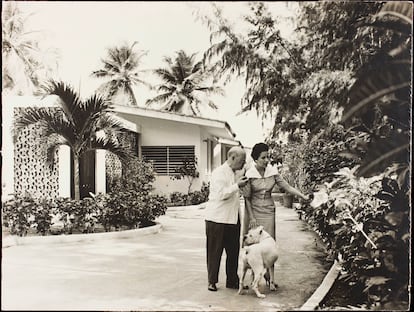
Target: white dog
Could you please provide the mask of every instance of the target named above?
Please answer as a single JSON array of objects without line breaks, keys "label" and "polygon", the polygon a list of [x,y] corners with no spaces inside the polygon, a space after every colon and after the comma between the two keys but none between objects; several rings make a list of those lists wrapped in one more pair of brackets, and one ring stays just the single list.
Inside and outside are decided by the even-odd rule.
[{"label": "white dog", "polygon": [[240,253],[239,260],[239,289],[238,293],[242,294],[244,278],[248,269],[252,269],[254,277],[252,283],[252,287],[258,298],[265,298],[265,295],[258,290],[259,282],[267,271],[270,276],[270,290],[275,290],[274,275],[274,265],[278,258],[278,252],[276,243],[272,236],[265,231],[261,225],[258,228],[250,229],[243,239],[243,247]]}]

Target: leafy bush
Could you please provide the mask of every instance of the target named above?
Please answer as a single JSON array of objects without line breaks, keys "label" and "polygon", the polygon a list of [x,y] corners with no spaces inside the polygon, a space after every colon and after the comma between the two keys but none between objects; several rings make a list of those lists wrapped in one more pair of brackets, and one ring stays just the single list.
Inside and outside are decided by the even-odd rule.
[{"label": "leafy bush", "polygon": [[184,194],[180,192],[172,192],[170,195],[170,201],[173,206],[177,206],[194,205],[200,204],[207,201],[208,200],[209,192],[209,183],[207,183],[203,182],[200,191],[196,191],[188,193],[189,194]]},{"label": "leafy bush", "polygon": [[3,204],[3,215],[4,225],[10,229],[10,233],[22,236],[26,235],[31,227],[36,228],[37,232],[45,235],[50,232],[53,216],[57,216],[63,224],[62,232],[66,234],[95,232],[98,224],[102,225],[107,232],[112,228],[119,229],[130,228],[152,225],[155,218],[165,213],[167,199],[162,196],[151,194],[151,184],[155,178],[151,164],[140,160],[136,159],[123,167],[128,169],[122,178],[114,182],[112,186],[113,191],[108,194],[99,194],[93,198],[85,198],[81,200],[75,200],[67,198],[59,198],[55,200],[37,199],[28,196],[12,198]]},{"label": "leafy bush", "polygon": [[37,233],[45,235],[49,232],[51,224],[53,206],[51,201],[46,199],[36,199],[28,195],[16,196],[6,201],[3,205],[3,220],[4,226],[8,227],[12,235],[24,236],[28,234],[30,228],[35,228]]},{"label": "leafy bush", "polygon": [[80,200],[76,200],[68,198],[59,198],[56,200],[57,212],[59,218],[63,223],[63,232],[66,234],[71,234],[75,232],[86,233],[91,233],[95,231],[95,227],[98,222],[98,214],[99,212],[97,204],[92,198],[85,198]]},{"label": "leafy bush", "polygon": [[173,192],[171,193],[170,194],[170,201],[173,206],[182,206],[187,204],[187,200],[189,195],[179,192]]},{"label": "leafy bush", "polygon": [[176,180],[187,179],[188,183],[188,187],[187,194],[190,194],[191,188],[192,185],[195,179],[199,177],[199,173],[197,169],[197,158],[195,157],[186,157],[182,162],[182,164],[174,169],[174,175],[170,177],[171,179]]},{"label": "leafy bush", "polygon": [[305,207],[305,218],[315,229],[326,243],[333,257],[341,261],[344,272],[341,277],[352,288],[362,289],[362,294],[366,296],[367,303],[374,306],[392,302],[408,301],[408,270],[409,248],[408,195],[395,180],[380,175],[368,179],[355,177],[356,166],[353,170],[343,169],[336,173],[337,177],[330,183],[325,183],[321,190],[315,194],[312,207]]},{"label": "leafy bush", "polygon": [[151,163],[136,158],[128,163],[124,164],[124,173],[122,177],[116,181],[112,187],[112,191],[101,199],[100,207],[101,207],[100,221],[107,231],[112,227],[118,229],[125,225],[128,228],[135,228],[153,223],[154,219],[159,216],[165,214],[167,200],[164,196],[150,194],[152,187],[152,183],[155,179],[154,171]]}]

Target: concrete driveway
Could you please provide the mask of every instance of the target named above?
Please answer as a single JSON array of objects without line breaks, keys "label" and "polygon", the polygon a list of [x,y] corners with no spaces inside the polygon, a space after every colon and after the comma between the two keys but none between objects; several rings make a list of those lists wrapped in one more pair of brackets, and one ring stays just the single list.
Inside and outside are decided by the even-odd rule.
[{"label": "concrete driveway", "polygon": [[164,226],[160,233],[147,235],[134,238],[103,239],[90,242],[81,242],[14,246],[2,249],[2,310],[9,310],[148,310],[166,311],[181,310],[196,311],[259,311],[292,310],[299,309],[321,283],[330,266],[325,260],[325,252],[315,233],[309,230],[304,222],[299,219],[295,210],[277,206],[277,236],[281,255],[276,265],[276,280],[279,286],[276,292],[270,292],[262,283],[261,288],[268,297],[259,300],[250,289],[246,295],[238,295],[237,290],[225,289],[224,254],[220,272],[220,278],[217,292],[208,292],[205,253],[204,209],[191,209],[179,211],[172,209],[157,220]]}]

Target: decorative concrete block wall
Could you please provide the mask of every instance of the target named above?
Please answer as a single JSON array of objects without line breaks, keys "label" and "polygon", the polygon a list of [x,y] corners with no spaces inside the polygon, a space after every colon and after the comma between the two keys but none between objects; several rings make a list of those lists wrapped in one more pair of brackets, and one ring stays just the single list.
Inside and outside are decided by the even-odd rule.
[{"label": "decorative concrete block wall", "polygon": [[[30,194],[34,197],[46,197],[53,198],[57,197],[59,191],[58,178],[59,166],[57,153],[53,166],[46,164],[46,150],[41,144],[42,134],[38,127],[34,126],[29,126],[22,130],[17,137],[14,146],[14,189],[16,195]],[[16,116],[23,108],[14,108],[14,116]]]},{"label": "decorative concrete block wall", "polygon": [[[112,184],[113,181],[120,178],[122,175],[122,164],[118,157],[108,151],[105,155],[105,164],[106,174],[107,186]],[[118,140],[125,146],[129,147],[132,150],[137,152],[138,146],[137,137],[135,133],[130,131],[126,131],[118,136]],[[107,188],[107,192],[111,190]]]}]

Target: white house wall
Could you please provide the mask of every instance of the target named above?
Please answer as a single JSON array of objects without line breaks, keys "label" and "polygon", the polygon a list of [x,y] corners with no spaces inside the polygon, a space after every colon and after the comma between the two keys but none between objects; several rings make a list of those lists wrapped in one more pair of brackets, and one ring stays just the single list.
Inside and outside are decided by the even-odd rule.
[{"label": "white house wall", "polygon": [[[200,190],[203,180],[205,180],[205,173],[207,168],[206,163],[206,147],[202,146],[207,144],[202,139],[200,126],[196,125],[166,120],[130,115],[119,114],[120,116],[136,123],[140,126],[141,131],[140,142],[140,146],[163,146],[186,145],[194,145],[195,149],[195,155],[198,160],[198,170],[200,173],[200,178],[195,180],[192,186],[191,190]],[[188,182],[186,179],[182,180],[173,180],[166,176],[157,176],[153,185],[157,193],[166,194],[176,191],[186,193],[188,188]]]}]

